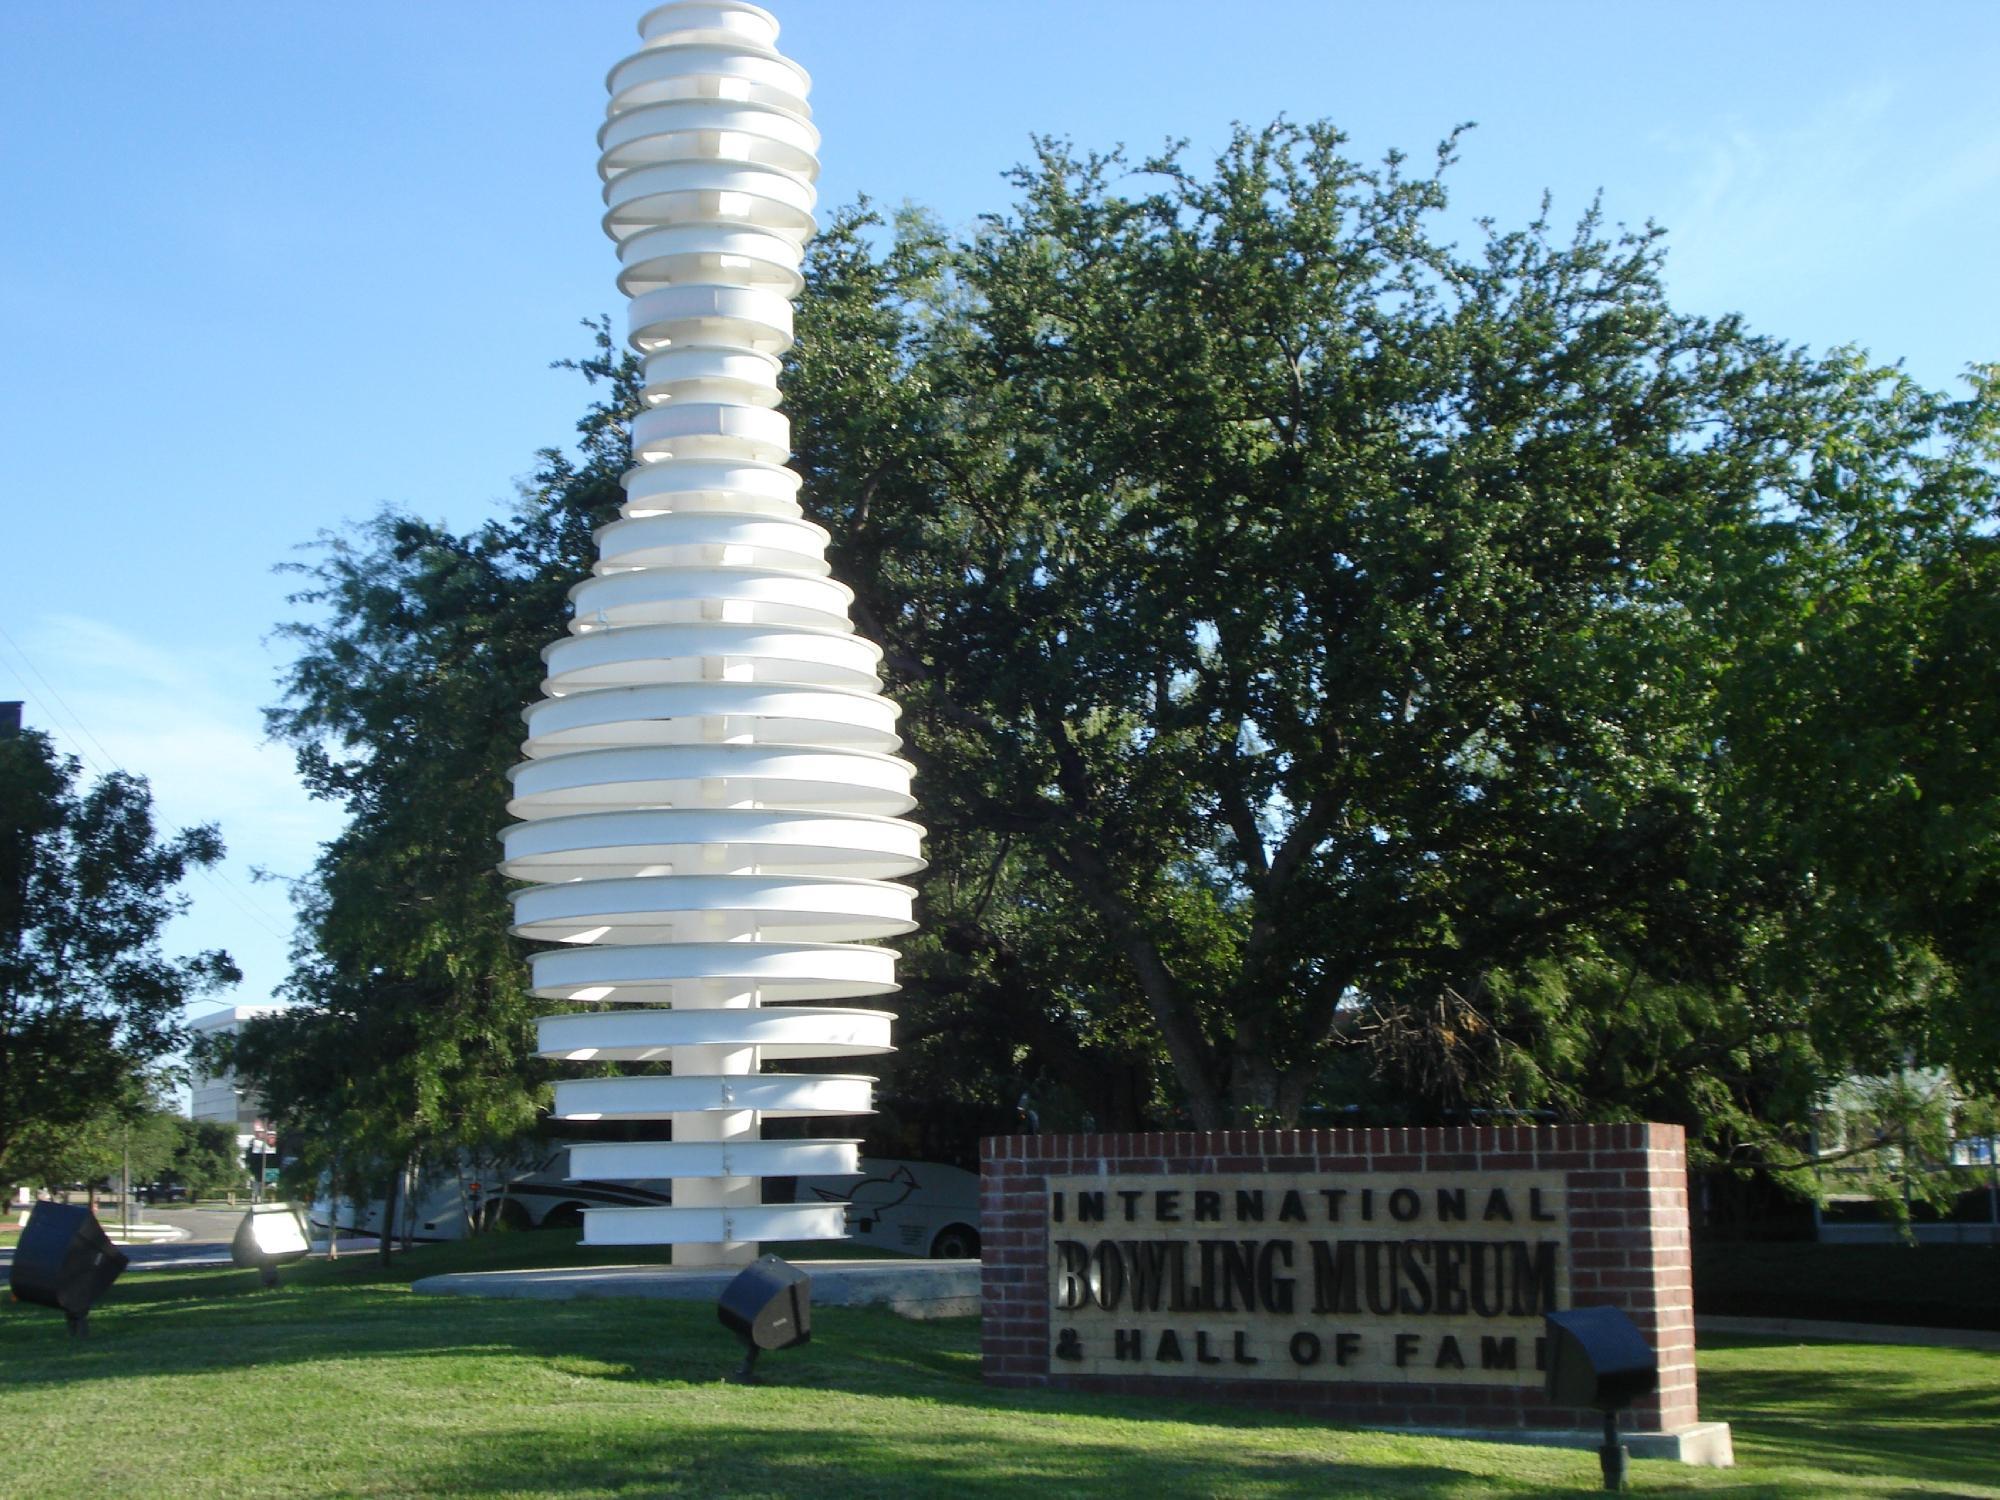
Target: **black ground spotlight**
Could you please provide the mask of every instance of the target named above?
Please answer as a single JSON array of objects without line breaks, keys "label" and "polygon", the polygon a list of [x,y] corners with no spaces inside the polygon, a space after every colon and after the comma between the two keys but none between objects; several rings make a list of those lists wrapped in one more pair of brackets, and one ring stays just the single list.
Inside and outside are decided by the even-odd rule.
[{"label": "black ground spotlight", "polygon": [[90,1208],[45,1201],[35,1204],[16,1246],[10,1276],[10,1288],[15,1300],[61,1309],[73,1336],[86,1337],[88,1313],[129,1264],[129,1258],[111,1242]]},{"label": "black ground spotlight", "polygon": [[1548,1339],[1545,1391],[1552,1402],[1564,1406],[1598,1408],[1604,1415],[1604,1443],[1599,1452],[1605,1490],[1620,1491],[1626,1487],[1629,1454],[1617,1435],[1618,1412],[1658,1387],[1658,1357],[1632,1320],[1620,1309],[1600,1305],[1548,1313],[1545,1317]]},{"label": "black ground spotlight", "polygon": [[306,1227],[297,1208],[288,1204],[266,1204],[252,1207],[240,1223],[231,1243],[231,1259],[236,1265],[258,1268],[264,1287],[276,1287],[279,1281],[278,1267],[304,1258],[310,1252],[310,1242]]},{"label": "black ground spotlight", "polygon": [[756,1384],[755,1365],[761,1351],[789,1348],[810,1341],[810,1277],[776,1256],[766,1255],[738,1274],[723,1291],[718,1304],[718,1320],[741,1340],[745,1349],[744,1363],[728,1379],[735,1383]]}]

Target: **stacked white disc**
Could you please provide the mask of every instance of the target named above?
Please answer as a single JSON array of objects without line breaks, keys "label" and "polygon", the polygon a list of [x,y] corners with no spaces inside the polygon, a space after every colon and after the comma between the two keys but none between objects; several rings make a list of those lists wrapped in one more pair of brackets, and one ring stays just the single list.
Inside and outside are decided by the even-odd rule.
[{"label": "stacked white disc", "polygon": [[645,388],[621,518],[600,530],[594,576],[574,588],[571,633],[546,649],[545,699],[527,710],[526,763],[515,768],[503,871],[535,884],[514,894],[517,933],[559,945],[531,959],[536,994],[599,1007],[540,1022],[541,1055],[560,1059],[667,1062],[672,1072],[561,1081],[554,1106],[559,1119],[668,1121],[672,1139],[576,1145],[569,1155],[576,1179],[672,1178],[672,1206],[588,1210],[586,1244],[672,1244],[675,1263],[726,1264],[754,1258],[757,1241],[843,1237],[840,1204],[762,1204],[761,1177],[855,1172],[854,1140],[760,1140],[762,1119],[857,1115],[872,1108],[872,1079],[847,1073],[763,1072],[765,1061],[843,1059],[890,1050],[890,1014],[837,1003],[894,991],[894,954],[868,942],[910,931],[912,890],[894,881],[923,867],[894,708],[879,692],[879,649],[852,631],[849,590],[827,576],[826,531],[802,518],[777,386],[815,194],[817,132],[810,122],[807,73],[775,50],[775,18],[741,0],[683,0],[654,9],[639,23],[644,47],[613,69],[600,166]]}]

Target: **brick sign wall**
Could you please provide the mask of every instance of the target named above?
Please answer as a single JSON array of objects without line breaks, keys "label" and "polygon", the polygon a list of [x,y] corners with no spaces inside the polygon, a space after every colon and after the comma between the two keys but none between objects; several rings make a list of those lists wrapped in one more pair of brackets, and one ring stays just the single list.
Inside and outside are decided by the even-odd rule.
[{"label": "brick sign wall", "polygon": [[983,1362],[991,1382],[1242,1400],[1364,1422],[1439,1428],[1595,1428],[1596,1414],[1549,1407],[1541,1395],[1542,1313],[1561,1307],[1608,1303],[1625,1309],[1660,1354],[1661,1391],[1627,1414],[1629,1431],[1678,1432],[1697,1420],[1684,1142],[1678,1126],[1622,1125],[1123,1134],[992,1138],[983,1144]]}]

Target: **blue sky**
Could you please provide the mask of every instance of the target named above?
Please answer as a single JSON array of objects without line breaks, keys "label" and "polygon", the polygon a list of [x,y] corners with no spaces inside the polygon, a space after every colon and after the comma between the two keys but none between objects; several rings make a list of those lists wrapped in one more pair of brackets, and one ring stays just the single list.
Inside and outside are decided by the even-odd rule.
[{"label": "blue sky", "polygon": [[[297,791],[287,752],[263,743],[259,708],[273,697],[287,582],[271,570],[317,533],[393,502],[464,527],[505,506],[538,447],[567,442],[584,398],[575,377],[547,366],[586,347],[579,320],[618,305],[593,168],[604,72],[630,49],[642,4],[598,0],[295,4],[69,2],[0,8],[0,693],[90,763],[147,773],[167,822],[219,821],[232,853],[219,878],[196,880],[178,946],[228,946],[247,970],[234,1002],[263,1001],[283,975],[289,908],[250,868],[300,873],[335,820]],[[1009,202],[1002,175],[1039,131],[1144,152],[1175,135],[1212,154],[1234,120],[1333,119],[1367,158],[1398,145],[1420,159],[1458,121],[1477,121],[1454,175],[1455,214],[1521,224],[1548,189],[1565,221],[1600,191],[1612,219],[1668,227],[1673,297],[1694,312],[1743,312],[1757,329],[1820,348],[1852,341],[1940,386],[1970,361],[2000,359],[2000,304],[1990,284],[2000,229],[2000,5],[1950,4],[1313,3],[1273,0],[1255,7],[1165,0],[776,0],[787,51],[811,70],[823,148],[822,203],[915,200],[958,227]]]}]

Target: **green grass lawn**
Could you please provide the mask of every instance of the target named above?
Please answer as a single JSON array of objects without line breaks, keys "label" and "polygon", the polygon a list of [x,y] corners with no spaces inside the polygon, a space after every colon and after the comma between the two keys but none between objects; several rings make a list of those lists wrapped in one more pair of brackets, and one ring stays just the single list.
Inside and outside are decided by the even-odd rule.
[{"label": "green grass lawn", "polygon": [[[382,1273],[370,1256],[294,1268],[274,1293],[243,1271],[127,1273],[77,1343],[45,1309],[0,1305],[0,1422],[11,1460],[0,1468],[0,1495],[299,1496],[966,1496],[1441,1496],[1590,1494],[1598,1487],[1594,1454],[1371,1433],[1233,1408],[986,1389],[979,1380],[975,1320],[912,1324],[885,1313],[819,1309],[810,1346],[765,1356],[771,1385],[747,1389],[719,1383],[738,1353],[708,1305],[649,1302],[528,1303],[416,1297],[407,1282],[423,1273],[548,1260],[550,1237],[522,1234],[416,1252]],[[1712,1472],[1655,1462],[1634,1464],[1635,1489],[1749,1496],[2000,1495],[2000,1354],[1731,1341],[1703,1355],[1704,1413],[1734,1422],[1740,1467]]]}]

